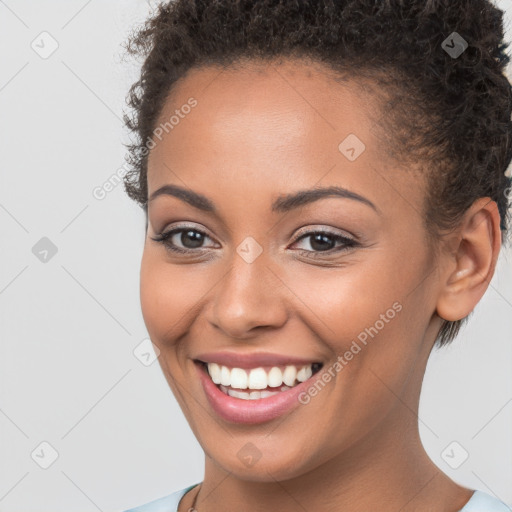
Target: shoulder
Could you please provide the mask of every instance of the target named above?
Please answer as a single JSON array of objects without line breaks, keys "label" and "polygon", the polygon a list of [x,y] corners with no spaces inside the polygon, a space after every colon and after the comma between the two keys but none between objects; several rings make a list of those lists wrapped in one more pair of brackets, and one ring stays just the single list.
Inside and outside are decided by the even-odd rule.
[{"label": "shoulder", "polygon": [[[198,484],[193,485],[147,503],[125,511],[123,512],[176,512],[179,502],[184,495]],[[485,512],[512,512],[511,508],[501,501],[482,491],[476,490],[467,504],[458,512],[481,512],[485,510]]]},{"label": "shoulder", "polygon": [[482,491],[476,490],[469,501],[460,512],[512,512],[512,509],[504,503],[498,499]]},{"label": "shoulder", "polygon": [[190,490],[198,484],[193,485],[152,501],[124,511],[125,512],[176,512],[181,498]]}]

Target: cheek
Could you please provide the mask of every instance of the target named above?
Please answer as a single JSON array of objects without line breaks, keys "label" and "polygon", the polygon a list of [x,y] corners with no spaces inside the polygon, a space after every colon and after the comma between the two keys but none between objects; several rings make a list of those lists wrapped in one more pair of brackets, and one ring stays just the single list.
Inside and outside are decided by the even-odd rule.
[{"label": "cheek", "polygon": [[160,258],[155,257],[152,250],[145,249],[142,257],[140,277],[140,298],[143,317],[148,331],[153,341],[159,345],[164,341],[165,334],[177,321],[179,317],[181,297],[181,293],[177,292],[180,288],[179,275],[172,272],[172,266],[164,264]]},{"label": "cheek", "polygon": [[402,298],[400,289],[396,279],[390,279],[390,268],[386,271],[376,270],[375,265],[354,261],[344,267],[336,268],[317,268],[305,265],[301,268],[296,268],[285,278],[295,296],[296,311],[301,310],[308,316],[307,323],[318,333],[323,340],[327,341],[338,354],[350,349],[351,341],[358,339],[363,342],[369,337],[368,330],[372,332],[376,322],[379,333],[388,329],[388,325],[398,317],[396,301]]},{"label": "cheek", "polygon": [[179,337],[187,329],[197,316],[201,303],[201,298],[205,296],[212,283],[212,277],[207,275],[198,266],[192,271],[192,266],[170,264],[160,250],[150,248],[144,250],[141,263],[140,280],[140,298],[143,317],[148,331],[154,342],[164,345]]},{"label": "cheek", "polygon": [[390,249],[389,253],[379,252],[379,258],[372,258],[365,261],[353,261],[345,267],[322,269],[311,267],[297,268],[286,277],[286,281],[296,296],[296,311],[303,311],[302,321],[329,347],[334,359],[340,360],[343,370],[335,372],[343,376],[341,381],[349,383],[355,394],[368,392],[369,397],[382,397],[386,392],[378,378],[370,373],[373,371],[394,389],[407,377],[420,347],[428,315],[428,306],[424,298],[425,292],[420,286],[411,294],[412,283],[421,282],[423,262],[413,258],[398,258]]}]

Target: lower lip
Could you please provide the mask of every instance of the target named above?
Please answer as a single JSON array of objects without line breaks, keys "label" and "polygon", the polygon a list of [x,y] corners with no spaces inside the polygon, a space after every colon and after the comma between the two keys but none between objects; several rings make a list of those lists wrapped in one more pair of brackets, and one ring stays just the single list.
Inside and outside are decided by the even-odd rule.
[{"label": "lower lip", "polygon": [[311,378],[299,384],[288,390],[283,391],[270,397],[252,400],[245,400],[229,396],[220,390],[213,382],[202,364],[196,363],[199,377],[208,400],[212,408],[219,416],[228,421],[236,423],[253,424],[269,421],[278,417],[288,412],[301,404],[298,399],[299,395],[309,387]]}]

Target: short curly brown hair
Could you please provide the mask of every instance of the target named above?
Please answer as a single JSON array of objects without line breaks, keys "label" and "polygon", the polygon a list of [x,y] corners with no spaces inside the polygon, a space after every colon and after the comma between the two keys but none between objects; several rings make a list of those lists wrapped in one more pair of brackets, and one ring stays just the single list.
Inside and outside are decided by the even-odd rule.
[{"label": "short curly brown hair", "polygon": [[[126,193],[147,211],[147,162],[149,151],[147,146],[171,88],[188,70],[205,65],[228,66],[247,59],[268,61],[291,57],[322,63],[341,76],[370,79],[384,87],[391,98],[384,106],[378,123],[384,127],[379,132],[386,141],[386,151],[401,164],[414,161],[425,164],[428,180],[424,215],[427,231],[432,237],[456,227],[465,211],[480,197],[489,197],[497,203],[501,219],[502,241],[506,240],[510,219],[509,204],[512,180],[505,175],[512,158],[512,87],[504,71],[511,58],[506,53],[509,44],[504,42],[503,11],[487,0],[177,0],[160,4],[144,23],[131,34],[124,47],[129,55],[144,58],[140,78],[131,86],[127,99],[132,115],[124,114],[124,121],[137,141],[127,145],[129,170],[124,178]],[[436,338],[438,348],[448,344],[456,337],[467,317],[455,322],[445,321]],[[446,45],[454,47],[454,37],[463,42],[462,55],[450,54]]]}]

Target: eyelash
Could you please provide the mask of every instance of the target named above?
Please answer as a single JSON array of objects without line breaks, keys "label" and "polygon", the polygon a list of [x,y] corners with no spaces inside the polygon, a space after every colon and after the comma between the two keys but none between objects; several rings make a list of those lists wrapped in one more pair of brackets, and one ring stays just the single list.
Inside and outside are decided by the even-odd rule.
[{"label": "eyelash", "polygon": [[[333,248],[326,251],[314,251],[302,249],[297,250],[302,254],[311,257],[311,254],[325,254],[330,255],[342,252],[359,245],[356,241],[352,239],[327,230],[314,230],[301,235],[292,243],[294,244],[303,239],[319,234],[327,235],[335,240],[343,243],[343,246],[337,248]],[[197,228],[184,226],[161,233],[156,237],[151,237],[151,239],[164,245],[166,249],[178,254],[190,254],[197,253],[204,248],[190,249],[185,249],[178,247],[171,243],[171,239],[173,235],[186,231],[192,231],[210,238],[206,233]]]}]

